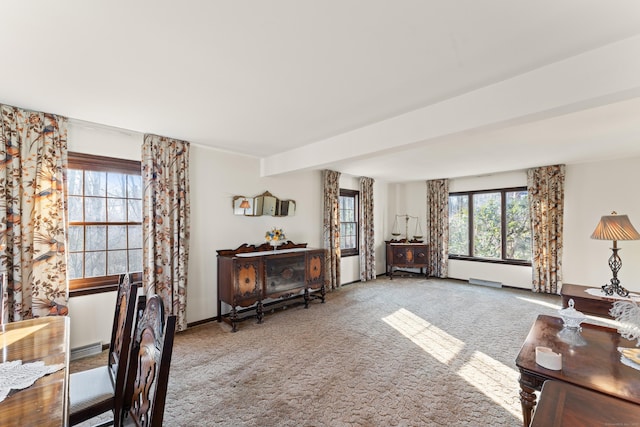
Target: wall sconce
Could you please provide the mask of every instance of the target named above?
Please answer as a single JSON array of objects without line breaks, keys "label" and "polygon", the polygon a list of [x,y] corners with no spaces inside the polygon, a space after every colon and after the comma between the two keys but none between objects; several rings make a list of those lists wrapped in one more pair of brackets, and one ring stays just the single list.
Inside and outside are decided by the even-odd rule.
[{"label": "wall sconce", "polygon": [[603,216],[591,236],[592,239],[609,240],[613,240],[612,254],[608,262],[613,275],[610,283],[602,286],[603,292],[607,295],[613,295],[614,291],[619,295],[626,298],[629,294],[628,290],[621,286],[617,275],[622,265],[621,259],[618,254],[619,248],[617,246],[617,240],[640,240],[640,235],[632,225],[627,215],[619,215],[614,211],[611,215]]}]

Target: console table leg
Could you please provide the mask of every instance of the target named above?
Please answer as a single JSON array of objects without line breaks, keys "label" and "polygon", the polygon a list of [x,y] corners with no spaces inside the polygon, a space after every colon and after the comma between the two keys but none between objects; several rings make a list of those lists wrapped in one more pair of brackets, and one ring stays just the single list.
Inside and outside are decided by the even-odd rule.
[{"label": "console table leg", "polygon": [[261,301],[258,301],[256,309],[257,321],[258,324],[261,324],[263,321],[264,316],[263,305]]},{"label": "console table leg", "polygon": [[326,294],[325,285],[324,282],[321,286],[320,290],[321,298],[321,303],[325,303],[325,296]]},{"label": "console table leg", "polygon": [[305,287],[304,292],[304,304],[305,302],[304,308],[307,309],[308,309],[309,305],[309,299],[310,301],[309,294],[309,288]]},{"label": "console table leg", "polygon": [[533,389],[520,383],[521,390],[520,393],[520,398],[523,414],[523,426],[526,427],[530,426],[532,415],[533,409],[536,404],[536,396]]}]

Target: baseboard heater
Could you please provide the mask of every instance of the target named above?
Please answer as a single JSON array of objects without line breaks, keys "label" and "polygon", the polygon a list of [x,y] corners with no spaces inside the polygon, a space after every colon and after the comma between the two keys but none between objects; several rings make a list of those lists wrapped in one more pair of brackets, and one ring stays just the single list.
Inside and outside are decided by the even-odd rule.
[{"label": "baseboard heater", "polygon": [[498,282],[480,279],[473,278],[469,278],[468,283],[469,281],[469,284],[479,285],[497,288],[502,288],[502,285],[503,286],[501,282]]},{"label": "baseboard heater", "polygon": [[102,352],[102,344],[100,341],[95,343],[73,349],[71,351],[70,356],[70,360],[75,360],[94,355],[98,354]]}]

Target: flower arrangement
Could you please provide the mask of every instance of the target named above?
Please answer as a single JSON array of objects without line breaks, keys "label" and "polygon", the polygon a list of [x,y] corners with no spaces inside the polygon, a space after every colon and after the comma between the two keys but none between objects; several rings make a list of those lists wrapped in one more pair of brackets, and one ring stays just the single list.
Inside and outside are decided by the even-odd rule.
[{"label": "flower arrangement", "polygon": [[270,230],[266,232],[265,237],[266,241],[269,242],[276,242],[283,241],[287,238],[286,237],[282,229],[274,227]]}]

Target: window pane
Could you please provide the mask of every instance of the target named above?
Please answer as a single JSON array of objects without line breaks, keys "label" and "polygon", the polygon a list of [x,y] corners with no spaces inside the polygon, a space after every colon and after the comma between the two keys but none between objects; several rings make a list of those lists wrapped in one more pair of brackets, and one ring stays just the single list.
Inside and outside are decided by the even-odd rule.
[{"label": "window pane", "polygon": [[68,273],[69,279],[73,279],[82,278],[83,253],[70,253],[68,259],[67,271]]},{"label": "window pane", "polygon": [[469,255],[469,220],[468,195],[456,195],[449,197],[449,253],[453,255]]},{"label": "window pane", "polygon": [[138,249],[136,250],[129,250],[129,271],[142,271],[142,259],[143,253],[142,249]]},{"label": "window pane", "polygon": [[142,248],[142,226],[138,225],[134,226],[128,226],[128,240],[129,238],[128,247],[131,248]]},{"label": "window pane", "polygon": [[128,202],[128,222],[142,222],[142,200],[138,199],[139,200],[129,199]]},{"label": "window pane", "polygon": [[117,173],[107,173],[107,197],[126,197],[126,183],[127,179],[125,174]]},{"label": "window pane", "polygon": [[128,191],[127,196],[129,198],[142,199],[142,179],[141,175],[128,175],[127,178]]},{"label": "window pane", "polygon": [[473,210],[474,256],[486,258],[501,258],[501,193],[482,193],[473,195]]},{"label": "window pane", "polygon": [[112,275],[125,273],[129,271],[127,268],[127,250],[119,250],[117,251],[109,251],[108,254],[109,257],[108,262],[107,274]]},{"label": "window pane", "polygon": [[82,183],[83,171],[79,170],[70,169],[67,171],[67,175],[68,195],[82,195]]},{"label": "window pane", "polygon": [[106,196],[106,172],[92,171],[85,171],[85,188],[84,192],[85,196]]},{"label": "window pane", "polygon": [[528,191],[518,191],[516,192],[508,192],[505,194],[506,198],[506,251],[505,258],[518,260],[531,261],[531,236]]},{"label": "window pane", "polygon": [[126,243],[127,245],[126,236],[126,226],[108,226],[108,246],[107,246],[109,250],[120,249],[126,249]]},{"label": "window pane", "polygon": [[95,250],[102,250],[106,249],[106,226],[86,226],[86,250],[90,251]]},{"label": "window pane", "polygon": [[68,213],[69,221],[83,221],[83,204],[82,206],[83,199],[82,197],[72,196],[68,196]]},{"label": "window pane", "polygon": [[126,220],[125,206],[126,200],[124,199],[117,199],[107,198],[108,214],[108,222],[125,222]]},{"label": "window pane", "polygon": [[96,198],[92,197],[90,198],[84,197],[85,209],[85,217],[84,221],[89,222],[102,222],[106,221],[106,199],[102,198]]},{"label": "window pane", "polygon": [[106,270],[106,252],[85,252],[85,277],[94,277],[105,276]]},{"label": "window pane", "polygon": [[84,248],[84,228],[81,226],[70,226],[68,230],[68,245],[69,251],[75,252],[76,251],[82,251]]}]

